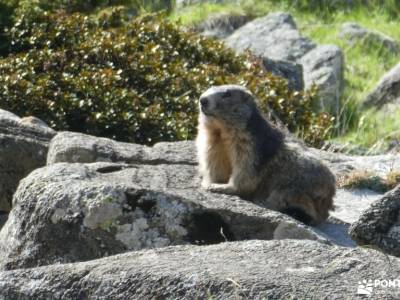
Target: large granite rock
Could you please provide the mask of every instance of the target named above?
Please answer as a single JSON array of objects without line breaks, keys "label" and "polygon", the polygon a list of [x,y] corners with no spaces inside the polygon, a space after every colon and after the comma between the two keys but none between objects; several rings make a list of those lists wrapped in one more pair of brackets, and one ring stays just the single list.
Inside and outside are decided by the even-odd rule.
[{"label": "large granite rock", "polygon": [[286,13],[279,12],[277,13],[272,13],[264,17],[256,19],[241,27],[225,40],[227,45],[240,52],[250,49],[256,56],[265,57],[278,60],[297,61],[317,45],[309,39],[302,36],[298,30],[292,16]]},{"label": "large granite rock", "polygon": [[[73,162],[88,163],[101,161],[112,162],[122,162],[138,164],[148,164],[153,165],[160,164],[189,165],[193,167],[193,173],[195,173],[196,163],[196,150],[193,142],[163,143],[157,144],[153,147],[147,147],[138,145],[121,143],[110,140],[77,133],[61,132],[51,142],[48,157],[48,164],[60,162]],[[335,198],[335,210],[330,213],[339,223],[332,219],[327,223],[317,228],[322,231],[335,243],[348,246],[354,245],[347,233],[347,229],[351,223],[357,220],[363,211],[382,195],[369,190],[351,190],[339,189]],[[367,170],[383,177],[391,170],[400,170],[400,154],[391,154],[372,156],[351,156],[339,153],[335,153],[306,147],[294,139],[291,145],[298,147],[309,155],[322,160],[326,163],[338,178],[359,170]]]},{"label": "large granite rock", "polygon": [[11,207],[12,196],[15,191],[20,180],[36,168],[44,166],[46,162],[47,151],[51,138],[55,135],[54,131],[41,121],[32,117],[22,118],[22,119],[11,113],[0,109],[0,202],[0,211],[6,212],[10,211]]},{"label": "large granite rock", "polygon": [[0,268],[7,269],[24,268],[57,263],[84,261],[132,250],[162,247],[181,244],[211,244],[231,240],[260,239],[281,239],[288,238],[311,239],[327,242],[321,234],[287,216],[261,207],[237,197],[210,193],[199,189],[200,184],[195,166],[182,164],[129,164],[104,163],[78,164],[58,163],[35,171],[22,181],[14,197],[14,207],[0,233]]},{"label": "large granite rock", "polygon": [[381,45],[382,48],[394,54],[398,54],[400,51],[400,43],[394,39],[380,32],[368,29],[363,27],[356,23],[351,22],[347,22],[342,25],[339,34],[340,38],[348,40],[350,44],[354,44],[354,42],[358,41],[366,43],[366,47],[372,44],[377,45]]},{"label": "large granite rock", "polygon": [[[0,298],[5,299],[365,299],[367,294],[373,299],[398,299],[399,287],[387,286],[389,279],[393,282],[400,277],[400,260],[371,249],[353,249],[334,247],[310,241],[281,240],[283,241],[253,241],[226,243],[208,246],[179,246],[133,252],[82,263],[48,266],[40,268],[0,272]],[[372,287],[366,291],[365,284]]]},{"label": "large granite rock", "polygon": [[47,158],[47,165],[59,162],[80,163],[103,162],[117,162],[132,163],[155,164],[174,164],[178,165],[182,164],[193,165],[197,165],[196,153],[193,142],[164,142],[158,143],[152,147],[136,144],[117,142],[113,140],[105,138],[101,138],[84,134],[71,132],[60,132],[52,139]]},{"label": "large granite rock", "polygon": [[287,61],[279,60],[275,60],[264,57],[262,65],[265,70],[275,75],[283,78],[287,80],[289,89],[297,91],[303,91],[304,89],[303,69],[302,65],[295,63]]},{"label": "large granite rock", "polygon": [[[181,142],[165,142],[156,144],[152,147],[118,142],[110,139],[96,137],[79,133],[69,132],[59,132],[52,140],[48,151],[47,164],[49,165],[60,162],[73,163],[116,162],[133,163],[154,165],[158,164],[197,165],[196,152],[195,144],[191,141]],[[322,160],[327,164],[337,177],[342,176],[356,170],[368,170],[383,176],[391,170],[400,170],[400,154],[389,154],[369,156],[353,155],[348,155],[315,149],[307,147],[295,139],[290,142],[293,147],[299,147],[299,150],[306,152],[310,155]]]},{"label": "large granite rock", "polygon": [[393,255],[400,256],[400,185],[397,188],[387,193],[380,199],[373,203],[371,207],[364,211],[360,218],[350,227],[350,235],[360,245],[367,245],[375,247],[389,254]]},{"label": "large granite rock", "polygon": [[[74,162],[87,163],[103,161],[108,162],[120,162],[146,164],[154,165],[159,164],[191,165],[196,169],[196,151],[194,142],[160,143],[152,147],[148,147],[134,144],[119,143],[109,139],[99,138],[78,133],[65,132],[61,132],[52,140],[48,155],[48,164],[60,162],[65,162],[69,163]],[[391,154],[371,156],[353,156],[310,148],[306,147],[294,139],[291,146],[296,146],[309,155],[322,160],[326,163],[338,178],[357,170],[367,170],[383,177],[391,170],[400,170],[400,154]],[[363,208],[367,208],[375,199],[379,198],[379,194],[368,191],[353,191],[339,190],[335,202],[337,208],[332,214],[336,217],[347,223],[351,223],[358,218]]]},{"label": "large granite rock", "polygon": [[374,89],[365,99],[362,104],[364,108],[375,107],[380,108],[386,104],[393,103],[400,104],[400,63],[399,63],[387,73],[385,74]]},{"label": "large granite rock", "polygon": [[319,109],[323,111],[328,111],[338,115],[340,107],[340,101],[343,89],[344,58],[342,50],[338,47],[334,45],[323,45],[315,48],[302,57],[300,61],[304,69],[304,80],[306,85],[306,89],[310,89],[315,84],[318,88],[317,94],[320,102],[320,106]]},{"label": "large granite rock", "polygon": [[305,87],[308,89],[314,85],[318,88],[318,94],[321,101],[320,110],[327,110],[335,114],[339,113],[340,103],[343,87],[343,76],[344,64],[342,50],[336,46],[330,45],[318,46],[308,38],[302,36],[298,30],[293,19],[290,14],[278,12],[254,20],[241,27],[225,39],[226,44],[237,51],[242,52],[248,49],[258,56],[275,60],[282,60],[297,63],[303,65]]}]

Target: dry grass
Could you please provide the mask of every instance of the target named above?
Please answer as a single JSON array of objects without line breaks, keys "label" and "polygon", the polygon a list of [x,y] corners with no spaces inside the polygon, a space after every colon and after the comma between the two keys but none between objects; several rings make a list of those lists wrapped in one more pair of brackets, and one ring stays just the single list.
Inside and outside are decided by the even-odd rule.
[{"label": "dry grass", "polygon": [[386,175],[385,182],[387,186],[391,189],[395,188],[396,186],[400,184],[400,171],[391,171],[387,174]]},{"label": "dry grass", "polygon": [[400,184],[400,171],[395,171],[393,170],[389,172],[384,176],[381,176],[376,173],[366,170],[357,170],[338,178],[337,186],[341,188],[352,189],[369,189],[378,192],[383,193],[391,190]]}]

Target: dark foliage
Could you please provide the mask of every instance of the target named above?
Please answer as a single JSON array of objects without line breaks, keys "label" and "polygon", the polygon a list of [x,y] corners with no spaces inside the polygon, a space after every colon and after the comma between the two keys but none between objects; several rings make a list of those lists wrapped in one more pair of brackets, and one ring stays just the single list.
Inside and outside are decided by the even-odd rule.
[{"label": "dark foliage", "polygon": [[204,90],[215,84],[235,83],[246,86],[257,96],[262,110],[275,115],[291,130],[300,132],[310,144],[319,144],[329,132],[332,118],[324,114],[317,115],[312,112],[313,101],[311,96],[290,92],[285,81],[262,71],[257,62],[249,56],[237,56],[218,42],[183,31],[159,16],[144,16],[128,22],[123,9],[114,9],[99,13],[92,17],[79,13],[70,14],[64,11],[53,13],[43,12],[33,20],[21,17],[9,32],[12,54],[0,60],[0,107],[21,115],[34,115],[49,123],[54,129],[78,131],[125,141],[151,144],[158,141],[192,139],[196,133],[197,111],[197,99]]}]

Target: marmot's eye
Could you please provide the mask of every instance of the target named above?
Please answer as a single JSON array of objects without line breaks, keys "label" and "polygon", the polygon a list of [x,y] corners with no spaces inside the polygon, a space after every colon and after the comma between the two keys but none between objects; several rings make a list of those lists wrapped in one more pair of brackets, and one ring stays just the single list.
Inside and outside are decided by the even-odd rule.
[{"label": "marmot's eye", "polygon": [[222,98],[230,98],[232,95],[230,91],[227,91],[223,93]]}]

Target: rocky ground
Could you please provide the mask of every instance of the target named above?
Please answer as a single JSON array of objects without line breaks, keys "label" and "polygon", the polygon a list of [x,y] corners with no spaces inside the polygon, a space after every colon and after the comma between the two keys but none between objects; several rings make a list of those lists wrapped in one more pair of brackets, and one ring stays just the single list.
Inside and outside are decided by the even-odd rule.
[{"label": "rocky ground", "polygon": [[[54,132],[38,119],[32,118],[21,119],[5,111],[0,111],[0,162],[3,178],[7,178],[0,187],[1,220],[8,218],[0,232],[0,298],[8,299],[145,298],[268,298],[272,299],[313,297],[317,299],[336,295],[340,298],[356,298],[360,280],[392,280],[398,278],[400,271],[399,234],[400,186],[384,195],[367,189],[339,189],[335,201],[335,210],[327,222],[317,227],[309,227],[281,213],[272,211],[236,197],[210,193],[200,189],[196,168],[195,148],[193,142],[160,143],[152,147],[118,142],[108,139],[69,132]],[[339,179],[357,170],[372,170],[381,177],[392,170],[400,170],[400,154],[389,154],[378,156],[352,156],[314,149],[292,142],[310,155],[325,161]],[[372,292],[380,299],[396,299],[400,294],[400,288],[377,288]]]},{"label": "rocky ground", "polygon": [[[354,299],[359,281],[372,277],[377,279],[399,277],[400,261],[373,250],[343,248],[305,240],[274,240],[266,241],[252,240],[250,241],[232,242],[206,246],[179,246],[132,252],[81,263],[54,265],[32,269],[8,271],[0,273],[0,295],[6,298],[41,299],[84,299],[88,298],[99,299],[244,299]],[[398,299],[399,293],[389,289],[375,290],[375,299]]]}]

